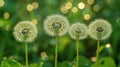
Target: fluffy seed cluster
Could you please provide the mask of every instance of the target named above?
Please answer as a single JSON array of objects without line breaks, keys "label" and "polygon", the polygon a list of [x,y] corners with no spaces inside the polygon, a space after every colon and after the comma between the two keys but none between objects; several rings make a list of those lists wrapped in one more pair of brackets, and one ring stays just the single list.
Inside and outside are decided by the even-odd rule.
[{"label": "fluffy seed cluster", "polygon": [[[44,29],[46,33],[50,36],[57,36],[55,35],[60,36],[61,36],[66,34],[69,28],[69,24],[67,18],[61,15],[59,15],[55,14],[55,15],[48,16],[44,22]],[[56,31],[57,29],[57,33]]]},{"label": "fluffy seed cluster", "polygon": [[89,26],[89,33],[90,37],[96,40],[102,40],[106,39],[110,36],[112,32],[112,28],[108,21],[101,19],[96,19],[95,21],[91,22],[91,24]]},{"label": "fluffy seed cluster", "polygon": [[24,41],[29,42],[33,42],[36,37],[38,32],[36,27],[33,23],[32,25],[32,22],[28,21],[23,21],[18,23],[17,23],[15,27],[14,28],[14,33],[13,31],[14,37],[15,37],[17,41],[22,42],[26,42]]},{"label": "fluffy seed cluster", "polygon": [[77,39],[78,36],[79,40],[85,39],[87,36],[87,26],[81,23],[75,23],[73,24],[72,24],[69,30],[69,34],[73,39]]}]

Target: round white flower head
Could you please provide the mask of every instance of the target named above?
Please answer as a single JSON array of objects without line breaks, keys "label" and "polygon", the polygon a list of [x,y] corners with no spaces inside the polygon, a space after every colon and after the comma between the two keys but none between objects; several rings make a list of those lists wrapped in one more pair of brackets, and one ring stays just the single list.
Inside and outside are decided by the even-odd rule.
[{"label": "round white flower head", "polygon": [[69,30],[69,35],[74,39],[80,38],[78,39],[80,40],[85,39],[86,38],[88,34],[87,33],[87,26],[85,24],[81,23],[75,23],[73,24],[72,24]]},{"label": "round white flower head", "polygon": [[44,29],[49,36],[62,36],[66,34],[69,28],[69,24],[67,18],[61,15],[56,15],[58,14],[54,15],[48,16],[44,22]]},{"label": "round white flower head", "polygon": [[32,22],[28,21],[24,21],[17,23],[15,27],[14,28],[14,33],[13,31],[14,37],[15,37],[17,41],[23,42],[27,41],[25,42],[33,42],[36,37],[38,32],[36,27]]},{"label": "round white flower head", "polygon": [[109,25],[108,21],[101,19],[97,19],[92,22],[91,23],[89,26],[89,33],[90,37],[96,40],[102,40],[106,39],[110,36],[112,32],[112,28],[110,24]]}]

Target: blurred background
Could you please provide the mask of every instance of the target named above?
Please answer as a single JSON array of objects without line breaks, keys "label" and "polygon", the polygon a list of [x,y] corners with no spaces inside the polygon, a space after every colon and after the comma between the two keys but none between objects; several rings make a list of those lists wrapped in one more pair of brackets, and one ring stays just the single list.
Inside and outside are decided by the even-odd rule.
[{"label": "blurred background", "polygon": [[[0,0],[0,63],[4,57],[8,57],[16,59],[16,60],[22,64],[25,64],[24,58],[25,60],[24,53],[24,43],[17,42],[14,37],[13,34],[13,28],[19,21],[26,20],[32,21],[37,27],[39,31],[38,36],[33,43],[29,43],[28,47],[29,53],[29,64],[36,62],[40,62],[38,61],[43,60],[48,63],[49,67],[52,66],[53,66],[54,62],[55,38],[53,37],[48,36],[44,31],[43,28],[43,23],[47,16],[54,14],[61,14],[67,17],[69,21],[70,24],[72,24],[76,22],[81,22],[87,24],[85,25],[89,25],[91,22],[92,21],[98,18],[102,18],[110,22],[112,26],[113,30],[112,35],[107,40],[101,41],[101,45],[100,50],[101,50],[100,55],[100,57],[109,57],[113,58],[114,61],[117,66],[118,67],[120,67],[120,40],[120,10],[119,8],[120,4],[120,0]],[[67,61],[71,63],[73,63],[72,62],[76,56],[76,52],[75,45],[76,41],[69,37],[68,33],[67,35],[64,36],[59,38],[59,49],[58,54],[59,52],[58,61],[58,62],[62,62]],[[96,48],[97,41],[92,39],[88,36],[88,38],[84,40],[80,41],[79,45],[79,49],[80,55],[81,55],[87,58],[91,63],[95,62],[95,58]]]}]

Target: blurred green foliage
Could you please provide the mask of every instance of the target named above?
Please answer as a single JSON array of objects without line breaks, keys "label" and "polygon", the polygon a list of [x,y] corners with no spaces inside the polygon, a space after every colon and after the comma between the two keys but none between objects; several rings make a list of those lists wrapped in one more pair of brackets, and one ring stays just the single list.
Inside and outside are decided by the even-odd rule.
[{"label": "blurred green foliage", "polygon": [[23,67],[21,64],[16,61],[12,59],[4,59],[1,64],[1,67]]},{"label": "blurred green foliage", "polygon": [[[99,67],[116,67],[116,66],[113,59],[110,57],[102,57],[104,58],[100,59],[99,63]],[[96,67],[94,63],[91,67]]]},{"label": "blurred green foliage", "polygon": [[[37,21],[37,27],[39,31],[38,36],[33,43],[29,43],[29,49],[28,47],[29,57],[29,64],[31,64],[31,66],[29,67],[37,67],[37,65],[41,66],[41,62],[42,62],[44,67],[53,67],[54,58],[54,54],[55,38],[50,36],[46,35],[43,29],[43,23],[45,18],[50,15],[55,14],[61,14],[65,15],[68,19],[70,24],[72,24],[76,22],[82,22],[88,25],[90,22],[97,18],[102,18],[108,20],[111,24],[113,28],[113,30],[112,34],[110,38],[101,42],[100,59],[100,63],[104,60],[105,60],[101,66],[102,67],[108,67],[113,66],[111,67],[116,67],[116,66],[120,67],[120,48],[119,50],[120,44],[120,30],[119,32],[120,26],[120,10],[119,8],[120,4],[120,0],[95,0],[93,4],[91,5],[87,4],[87,0],[0,0],[0,5],[3,4],[1,1],[4,1],[4,5],[2,6],[0,6],[0,59],[1,65],[4,65],[4,63],[8,63],[9,65],[9,61],[15,63],[17,63],[10,60],[9,59],[5,61],[5,60],[2,61],[3,58],[6,57],[12,58],[24,65],[25,64],[24,57],[24,44],[16,41],[13,35],[13,28],[17,22],[24,20],[29,20],[34,22],[35,24]],[[68,34],[64,36],[59,38],[59,52],[58,61],[60,65],[58,66],[62,67],[66,67],[69,66],[74,65],[74,58],[76,57],[75,40],[71,39]],[[81,63],[85,64],[84,63],[86,60],[92,63],[93,65],[93,61],[90,60],[92,59],[90,58],[95,57],[96,49],[96,41],[88,37],[87,39],[80,41],[79,46],[80,50],[79,51],[82,56],[80,64]],[[77,7],[78,3],[81,2],[81,1],[85,3],[85,8],[81,10],[82,9],[76,8],[79,10],[75,12],[72,12],[72,8],[70,9],[65,13],[61,12],[61,8],[67,3],[70,2],[72,3],[72,7]],[[28,4],[33,4],[33,2],[37,2],[39,6],[37,9],[33,9],[32,11],[29,11],[25,8],[27,8]],[[42,52],[45,52],[46,56],[47,54],[47,59],[43,61],[41,59],[41,57],[44,57],[44,53],[42,56]],[[88,20],[86,20],[84,16],[85,14],[89,14],[90,15],[90,19]],[[100,6],[98,11],[95,11],[93,10],[95,6],[96,5]],[[110,48],[108,48],[104,47],[108,44],[110,44]],[[109,65],[111,65],[110,66],[106,66],[106,64]],[[84,57],[87,57],[85,60]],[[5,67],[7,66],[2,66]],[[85,66],[88,67],[90,66]]]}]

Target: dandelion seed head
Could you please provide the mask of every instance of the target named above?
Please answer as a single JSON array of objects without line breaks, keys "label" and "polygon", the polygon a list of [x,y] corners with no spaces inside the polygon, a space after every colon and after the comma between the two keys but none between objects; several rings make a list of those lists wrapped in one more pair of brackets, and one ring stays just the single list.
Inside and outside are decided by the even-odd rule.
[{"label": "dandelion seed head", "polygon": [[77,33],[79,37],[79,40],[85,39],[87,36],[87,26],[85,24],[79,23],[74,23],[76,24],[72,24],[69,30],[69,34],[73,39],[77,39]]},{"label": "dandelion seed head", "polygon": [[[95,21],[91,22],[91,24],[89,26],[89,31],[90,29],[89,33],[90,37],[96,40],[102,40],[106,39],[110,36],[112,32],[112,28],[109,22],[105,20],[101,19],[96,19]],[[100,33],[100,37],[99,35]]]},{"label": "dandelion seed head", "polygon": [[[55,14],[57,15],[52,15],[47,17],[47,18],[44,22],[44,29],[46,33],[50,36],[57,36],[55,35],[61,36],[65,35],[67,33],[69,26],[69,24],[67,18],[61,15],[59,15]],[[58,31],[56,34],[56,29]]]},{"label": "dandelion seed head", "polygon": [[[14,28],[14,33],[13,31],[14,37],[15,37],[17,41],[23,42],[27,41],[28,42],[33,42],[36,37],[38,32],[36,27],[32,22],[28,21],[24,21],[17,23],[15,27]],[[25,41],[25,37],[26,35],[26,39]]]}]

